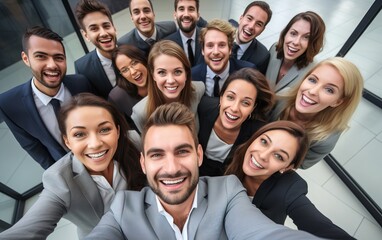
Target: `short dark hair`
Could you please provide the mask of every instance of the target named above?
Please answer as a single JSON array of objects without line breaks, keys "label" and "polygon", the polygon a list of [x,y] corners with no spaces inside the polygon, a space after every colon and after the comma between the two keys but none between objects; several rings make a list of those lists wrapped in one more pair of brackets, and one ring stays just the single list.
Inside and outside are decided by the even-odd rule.
[{"label": "short dark hair", "polygon": [[185,105],[178,102],[173,102],[168,104],[164,104],[158,107],[150,116],[148,120],[145,125],[144,129],[142,133],[142,149],[144,152],[144,143],[146,136],[147,132],[151,126],[166,126],[170,125],[185,126],[189,129],[192,135],[195,145],[196,149],[199,143],[198,139],[195,122],[195,117],[192,111]]},{"label": "short dark hair", "polygon": [[[199,11],[199,0],[192,0],[196,2],[196,9],[198,13]],[[175,0],[174,3],[175,12],[177,9],[177,7],[180,0]]]},{"label": "short dark hair", "polygon": [[87,14],[95,12],[99,12],[103,14],[108,17],[111,23],[113,24],[112,16],[110,11],[106,5],[96,0],[81,0],[77,3],[75,12],[78,23],[81,28],[85,31],[86,31],[85,27],[83,24],[83,20]]},{"label": "short dark hair", "polygon": [[[147,0],[149,3],[152,11],[154,14],[154,10],[153,5],[151,1],[152,0]],[[130,0],[129,3],[129,10],[130,14],[132,14],[131,9],[131,2],[134,0]]]},{"label": "short dark hair", "polygon": [[120,45],[112,51],[112,63],[114,70],[115,73],[117,77],[117,85],[133,96],[138,97],[138,89],[136,85],[126,80],[121,74],[119,70],[116,65],[116,59],[118,55],[124,55],[142,64],[148,69],[148,64],[146,54],[141,50],[135,46],[133,45]]},{"label": "short dark hair", "polygon": [[128,137],[128,133],[129,127],[124,116],[122,115],[112,103],[100,97],[90,93],[81,93],[72,97],[71,100],[63,105],[60,110],[58,119],[59,129],[64,137],[66,134],[66,121],[70,112],[79,107],[89,106],[100,107],[108,111],[112,117],[115,125],[119,127],[120,131],[120,135],[118,141],[117,149],[113,158],[118,162],[120,166],[119,170],[123,172],[129,189],[132,190],[139,190],[146,185],[146,178],[142,171],[139,161],[139,152],[135,147]]},{"label": "short dark hair", "polygon": [[244,11],[242,15],[243,16],[248,12],[251,7],[257,6],[259,7],[266,12],[268,16],[267,20],[264,24],[265,27],[270,21],[272,17],[272,10],[270,8],[269,4],[263,1],[254,1],[247,5],[247,6]]},{"label": "short dark hair", "polygon": [[63,41],[63,38],[59,35],[51,30],[51,29],[39,26],[33,26],[35,27],[28,28],[24,34],[22,40],[22,47],[25,54],[28,54],[29,42],[30,37],[33,36],[37,36],[46,39],[55,41],[60,43],[62,45],[65,55],[65,48],[62,41]]}]

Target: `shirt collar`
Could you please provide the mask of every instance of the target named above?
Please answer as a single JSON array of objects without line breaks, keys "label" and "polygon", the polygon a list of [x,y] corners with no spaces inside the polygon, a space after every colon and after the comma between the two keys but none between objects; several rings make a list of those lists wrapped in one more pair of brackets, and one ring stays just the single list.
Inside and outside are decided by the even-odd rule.
[{"label": "shirt collar", "polygon": [[207,64],[207,75],[211,77],[211,79],[216,75],[217,75],[222,79],[226,79],[228,77],[229,73],[230,65],[230,61],[228,61],[227,65],[223,72],[219,74],[217,74],[211,70],[209,66]]},{"label": "shirt collar", "polygon": [[157,41],[157,31],[155,25],[154,26],[154,33],[151,35],[153,36],[147,37],[140,33],[140,32],[137,28],[138,35],[145,41],[149,38],[153,39],[153,40]]},{"label": "shirt collar", "polygon": [[[181,30],[179,30],[183,45],[185,45],[190,38],[185,36]],[[196,30],[194,30],[194,32],[192,36],[191,37],[192,40],[195,41],[197,40],[195,40],[196,36]]]},{"label": "shirt collar", "polygon": [[62,82],[61,82],[59,90],[55,96],[51,97],[42,92],[38,89],[37,88],[34,83],[35,77],[33,77],[31,83],[32,91],[45,106],[49,104],[52,98],[54,98],[60,100],[60,102],[64,102],[65,96],[65,87],[64,87]]}]

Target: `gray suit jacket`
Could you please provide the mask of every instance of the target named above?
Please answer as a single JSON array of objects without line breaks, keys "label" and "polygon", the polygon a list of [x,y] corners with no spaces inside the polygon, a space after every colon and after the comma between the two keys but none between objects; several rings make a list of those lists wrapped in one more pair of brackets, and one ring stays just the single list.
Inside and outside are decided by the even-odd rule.
[{"label": "gray suit jacket", "polygon": [[[148,55],[149,52],[151,48],[151,46],[140,37],[136,28],[135,28],[120,38],[118,40],[118,45],[127,44],[134,45],[143,51]],[[177,29],[175,22],[171,21],[163,21],[155,23],[155,27],[157,31],[157,37],[156,41],[158,41],[162,39],[175,32]]]},{"label": "gray suit jacket", "polygon": [[43,177],[43,181],[44,189],[35,203],[27,213],[14,226],[0,234],[0,239],[14,240],[25,239],[45,239],[53,231],[62,216],[78,226],[78,235],[83,237],[91,231],[97,224],[106,210],[105,211],[103,201],[95,183],[82,163],[73,156],[71,151],[44,172]]},{"label": "gray suit jacket", "polygon": [[[296,231],[274,223],[260,212],[255,206],[251,204],[242,185],[236,177],[231,175],[222,177],[201,177],[198,184],[197,204],[197,208],[192,210],[187,227],[188,235],[188,239],[290,239],[318,239],[304,232]],[[158,212],[157,205],[154,192],[148,187],[139,192],[127,191],[121,191],[117,194],[109,212],[104,215],[100,222],[85,239],[127,239],[131,240],[138,239],[158,239],[175,240],[175,234],[165,217]]]},{"label": "gray suit jacket", "polygon": [[307,66],[299,70],[296,65],[292,66],[292,67],[282,79],[276,84],[277,79],[282,63],[282,59],[278,59],[276,49],[276,43],[272,45],[269,51],[270,53],[270,57],[269,62],[266,73],[266,76],[269,82],[271,88],[276,93],[280,92],[281,90],[289,88],[299,83],[304,74],[311,69],[314,65],[314,63],[311,63]]}]

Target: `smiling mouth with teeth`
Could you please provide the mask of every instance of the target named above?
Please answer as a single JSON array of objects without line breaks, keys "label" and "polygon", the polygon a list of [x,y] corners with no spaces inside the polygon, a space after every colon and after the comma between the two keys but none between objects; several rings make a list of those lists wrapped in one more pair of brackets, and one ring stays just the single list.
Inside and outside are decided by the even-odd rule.
[{"label": "smiling mouth with teeth", "polygon": [[254,157],[254,156],[251,155],[251,161],[253,164],[254,165],[259,168],[261,169],[265,169],[264,168],[260,163],[258,163]]},{"label": "smiling mouth with teeth", "polygon": [[235,116],[227,112],[225,112],[225,116],[226,115],[228,119],[232,120],[236,120],[240,118],[237,116]]},{"label": "smiling mouth with teeth", "polygon": [[170,91],[174,91],[179,87],[176,86],[174,87],[164,87],[168,90]]},{"label": "smiling mouth with teeth", "polygon": [[161,182],[165,185],[174,185],[184,182],[184,180],[187,178],[180,178],[182,179],[168,180],[161,180]]},{"label": "smiling mouth with teeth", "polygon": [[107,152],[107,150],[103,151],[98,153],[86,154],[86,156],[93,159],[97,159],[103,157]]}]

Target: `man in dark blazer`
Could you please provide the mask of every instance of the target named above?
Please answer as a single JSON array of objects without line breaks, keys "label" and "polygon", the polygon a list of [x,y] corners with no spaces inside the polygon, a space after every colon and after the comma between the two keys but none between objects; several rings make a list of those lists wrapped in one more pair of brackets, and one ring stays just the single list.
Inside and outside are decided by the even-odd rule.
[{"label": "man in dark blazer", "polygon": [[192,79],[195,81],[203,81],[206,86],[206,95],[213,97],[218,97],[221,87],[230,74],[235,71],[245,67],[250,67],[255,68],[256,66],[252,63],[245,61],[235,59],[230,57],[234,39],[234,35],[235,29],[227,21],[215,19],[208,23],[206,27],[201,30],[201,41],[202,53],[204,57],[204,62],[192,67]]},{"label": "man in dark blazer", "polygon": [[129,5],[129,9],[131,16],[131,18],[135,26],[135,28],[120,38],[118,40],[118,45],[125,44],[132,44],[134,45],[143,51],[148,55],[152,45],[156,42],[175,32],[177,29],[176,24],[172,21],[164,21],[155,23],[155,15],[152,4],[151,0],[131,0]]},{"label": "man in dark blazer", "polygon": [[265,75],[268,64],[270,55],[267,48],[260,42],[255,38],[263,32],[266,26],[270,21],[272,16],[272,12],[269,6],[266,2],[262,1],[254,1],[247,6],[244,11],[239,20],[237,32],[235,38],[235,44],[232,53],[232,57],[238,59],[248,61],[254,63],[259,71]]},{"label": "man in dark blazer", "polygon": [[112,52],[116,47],[116,30],[113,24],[112,17],[110,12],[106,5],[96,0],[80,0],[77,5],[75,11],[77,20],[81,28],[81,31],[85,39],[93,44],[97,48],[79,59],[75,63],[75,72],[83,75],[87,77],[95,89],[97,95],[107,99],[110,91],[116,84],[116,76],[112,64],[111,56]]},{"label": "man in dark blazer", "polygon": [[49,29],[41,27],[34,27],[26,31],[23,38],[23,44],[22,59],[27,66],[31,69],[33,76],[31,80],[25,83],[15,87],[0,95],[0,119],[4,120],[20,145],[36,161],[45,169],[52,165],[56,161],[66,154],[68,150],[62,141],[55,112],[57,107],[69,100],[74,95],[81,92],[93,92],[92,86],[84,76],[80,75],[65,75],[67,70],[65,52],[61,37]]},{"label": "man in dark blazer", "polygon": [[146,175],[149,186],[139,192],[133,191],[119,191],[116,195],[109,212],[104,215],[99,223],[85,239],[164,239],[168,240],[183,239],[318,239],[307,233],[290,229],[284,226],[273,223],[248,201],[248,197],[239,180],[233,175],[213,178],[205,177],[199,178],[198,169],[203,160],[203,149],[198,143],[194,115],[187,106],[174,102],[169,104],[160,106],[149,118],[142,136],[143,148],[140,159],[141,167]]},{"label": "man in dark blazer", "polygon": [[[200,30],[197,26],[197,23],[200,18],[199,9],[199,0],[195,0],[183,1],[175,0],[174,5],[175,8],[174,17],[177,22],[179,29],[174,33],[165,38],[173,41],[183,48],[190,61],[192,67],[193,66],[204,61],[203,56],[201,53],[201,49],[199,40]],[[191,49],[191,54],[189,53]]]}]

